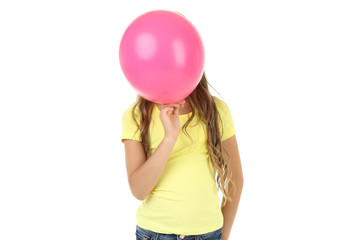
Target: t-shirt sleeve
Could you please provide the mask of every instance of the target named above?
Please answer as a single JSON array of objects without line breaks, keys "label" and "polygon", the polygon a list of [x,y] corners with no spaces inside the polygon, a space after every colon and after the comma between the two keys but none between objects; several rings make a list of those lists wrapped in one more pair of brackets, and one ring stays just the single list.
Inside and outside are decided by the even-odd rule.
[{"label": "t-shirt sleeve", "polygon": [[[132,118],[131,113],[132,108],[134,104],[132,104],[129,108],[124,111],[122,118],[122,135],[121,142],[124,143],[124,139],[129,139],[136,140],[141,142],[140,128],[139,130],[137,126],[137,125]],[[136,109],[135,112],[135,118],[137,119],[138,123],[140,123],[139,118],[139,113],[137,110],[139,109]]]},{"label": "t-shirt sleeve", "polygon": [[235,135],[235,128],[231,114],[231,112],[229,108],[225,102],[217,98],[215,98],[215,102],[220,115],[220,117],[222,121],[219,121],[219,130],[220,128],[221,141],[223,141]]}]

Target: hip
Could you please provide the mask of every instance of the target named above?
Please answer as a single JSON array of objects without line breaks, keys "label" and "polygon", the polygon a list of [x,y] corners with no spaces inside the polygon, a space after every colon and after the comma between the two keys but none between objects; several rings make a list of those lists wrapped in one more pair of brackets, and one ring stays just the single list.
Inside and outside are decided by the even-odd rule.
[{"label": "hip", "polygon": [[142,228],[138,225],[136,225],[136,230],[135,234],[136,236],[136,240],[221,240],[222,238],[222,227],[214,231],[202,234],[194,235],[173,234],[165,234],[156,232],[146,229]]}]

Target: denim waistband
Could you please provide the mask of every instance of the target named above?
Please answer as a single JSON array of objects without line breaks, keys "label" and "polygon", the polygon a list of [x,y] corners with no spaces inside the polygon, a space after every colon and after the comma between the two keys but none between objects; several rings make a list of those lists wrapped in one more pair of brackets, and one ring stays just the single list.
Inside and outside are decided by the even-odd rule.
[{"label": "denim waistband", "polygon": [[220,240],[222,236],[222,227],[214,231],[202,234],[196,235],[171,234],[167,234],[155,232],[147,229],[142,228],[138,225],[136,225],[136,234],[138,238],[139,236],[141,240]]}]

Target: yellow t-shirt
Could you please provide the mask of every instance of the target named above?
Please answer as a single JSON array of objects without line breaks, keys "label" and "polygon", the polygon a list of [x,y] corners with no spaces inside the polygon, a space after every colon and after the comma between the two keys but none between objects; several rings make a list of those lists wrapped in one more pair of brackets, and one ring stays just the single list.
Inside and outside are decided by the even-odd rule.
[{"label": "yellow t-shirt", "polygon": [[[151,230],[155,232],[167,234],[175,234],[194,235],[207,233],[218,229],[223,226],[223,220],[215,177],[215,172],[210,159],[206,145],[206,131],[205,124],[198,120],[198,114],[187,127],[187,131],[193,140],[193,145],[190,140],[181,129],[171,154],[165,167],[157,184],[148,196],[143,200],[136,213],[136,224],[143,228]],[[159,117],[160,111],[155,104],[149,128],[149,140],[151,153],[153,153],[164,137],[165,132],[161,121]],[[223,122],[224,130],[222,137],[222,141],[234,135],[235,130],[230,111],[225,102],[214,96],[214,100]],[[134,103],[124,112],[122,119],[122,137],[121,142],[125,139],[131,139],[140,141],[140,131],[136,132],[137,128],[131,117],[131,109]],[[192,113],[179,115],[180,123],[181,128]],[[139,123],[139,109],[136,107],[136,115]],[[222,132],[222,125],[219,120],[220,135]]]}]

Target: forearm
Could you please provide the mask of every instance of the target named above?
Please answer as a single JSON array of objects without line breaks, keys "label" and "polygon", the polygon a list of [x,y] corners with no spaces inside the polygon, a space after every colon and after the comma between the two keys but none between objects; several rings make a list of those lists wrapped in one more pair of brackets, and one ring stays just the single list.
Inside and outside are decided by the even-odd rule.
[{"label": "forearm", "polygon": [[146,199],[146,197],[152,190],[156,185],[165,167],[169,157],[176,142],[177,141],[171,138],[164,137],[163,139],[154,152],[139,168],[135,170],[131,177],[131,187],[135,196],[140,200]]},{"label": "forearm", "polygon": [[237,211],[240,200],[242,190],[243,186],[243,181],[240,181],[242,182],[236,183],[236,193],[232,195],[232,201],[227,201],[225,205],[221,209],[223,216],[224,222],[222,230],[222,240],[228,240],[230,235],[231,230]]}]

